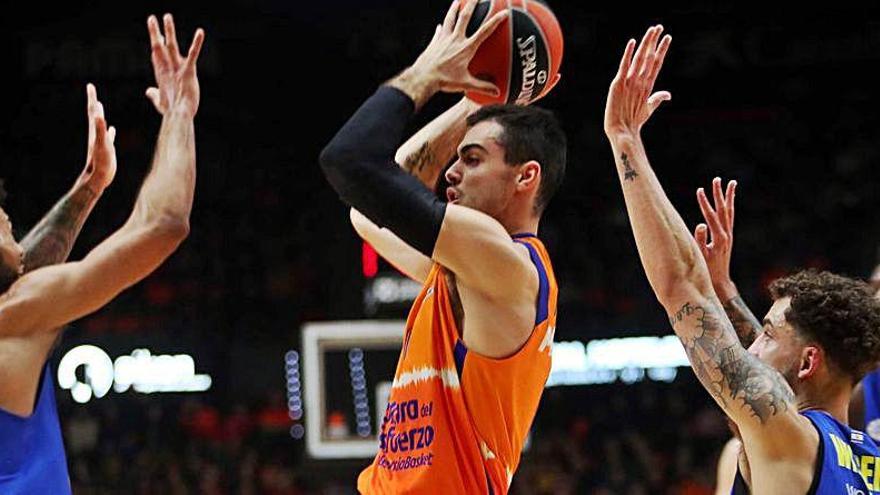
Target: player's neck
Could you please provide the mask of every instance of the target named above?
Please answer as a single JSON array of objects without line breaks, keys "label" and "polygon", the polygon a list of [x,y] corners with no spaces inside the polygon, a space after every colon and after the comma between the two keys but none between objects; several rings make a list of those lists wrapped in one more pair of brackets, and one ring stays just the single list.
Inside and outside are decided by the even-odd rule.
[{"label": "player's neck", "polygon": [[798,411],[813,410],[821,410],[829,414],[842,423],[848,424],[848,407],[852,391],[852,387],[848,386],[831,386],[827,385],[823,387],[809,387],[799,392],[797,397]]},{"label": "player's neck", "polygon": [[512,215],[507,218],[498,220],[509,234],[512,235],[527,233],[537,235],[540,221],[540,217],[536,217],[531,215]]},{"label": "player's neck", "polygon": [[509,202],[501,213],[495,217],[510,235],[527,233],[537,235],[540,221],[541,215],[535,213],[533,197],[528,198],[516,197]]}]

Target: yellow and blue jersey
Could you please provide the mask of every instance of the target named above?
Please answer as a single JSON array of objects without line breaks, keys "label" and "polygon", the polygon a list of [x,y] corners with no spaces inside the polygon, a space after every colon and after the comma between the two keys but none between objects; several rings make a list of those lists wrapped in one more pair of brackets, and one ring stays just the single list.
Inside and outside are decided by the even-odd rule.
[{"label": "yellow and blue jersey", "polygon": [[[880,450],[872,439],[864,433],[840,422],[826,412],[818,410],[808,410],[800,413],[809,419],[819,434],[818,460],[813,481],[806,495],[880,495]],[[738,495],[750,493],[739,471],[731,495]]]}]

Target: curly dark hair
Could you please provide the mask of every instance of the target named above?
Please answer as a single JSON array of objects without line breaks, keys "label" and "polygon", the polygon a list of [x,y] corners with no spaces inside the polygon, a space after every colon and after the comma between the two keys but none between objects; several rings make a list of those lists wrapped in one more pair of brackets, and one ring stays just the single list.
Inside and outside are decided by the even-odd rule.
[{"label": "curly dark hair", "polygon": [[832,363],[855,383],[871,370],[875,369],[880,358],[880,302],[875,297],[874,290],[865,282],[828,272],[809,269],[776,280],[768,287],[774,300],[785,297],[791,297],[791,303],[785,314],[786,318],[800,334],[818,343],[822,347]]}]

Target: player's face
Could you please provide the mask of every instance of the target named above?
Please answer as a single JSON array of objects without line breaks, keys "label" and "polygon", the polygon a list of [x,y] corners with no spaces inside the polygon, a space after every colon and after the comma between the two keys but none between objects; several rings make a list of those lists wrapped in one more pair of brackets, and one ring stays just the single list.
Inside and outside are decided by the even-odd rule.
[{"label": "player's face", "polygon": [[2,208],[0,208],[0,285],[6,280],[1,280],[12,276],[16,276],[22,273],[23,267],[23,251],[21,247],[14,238],[11,223],[8,216]]},{"label": "player's face", "polygon": [[781,373],[792,386],[796,382],[801,353],[804,343],[795,329],[785,318],[785,312],[790,307],[791,297],[776,299],[765,317],[764,321],[763,330],[749,348],[749,352]]},{"label": "player's face", "polygon": [[505,163],[505,152],[498,140],[503,132],[502,126],[495,121],[485,121],[477,124],[469,129],[458,149],[458,160],[446,171],[446,178],[450,185],[446,192],[449,203],[463,205],[486,213],[499,219],[514,197],[518,167]]}]

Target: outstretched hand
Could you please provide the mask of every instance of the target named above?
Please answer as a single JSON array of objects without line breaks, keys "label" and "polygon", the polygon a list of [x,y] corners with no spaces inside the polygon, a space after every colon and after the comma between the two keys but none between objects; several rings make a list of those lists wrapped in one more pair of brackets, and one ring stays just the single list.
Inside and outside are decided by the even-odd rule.
[{"label": "outstretched hand", "polygon": [[170,111],[180,112],[189,117],[194,117],[198,109],[200,98],[200,90],[196,70],[197,61],[204,41],[205,34],[201,28],[197,29],[186,57],[182,56],[178,46],[173,18],[170,14],[165,14],[163,18],[164,26],[164,37],[155,16],[150,16],[147,22],[151,45],[151,57],[157,86],[146,89],[146,94],[160,114],[164,115]]},{"label": "outstretched hand", "polygon": [[654,85],[671,42],[671,36],[667,35],[660,39],[663,28],[660,24],[648,29],[636,51],[636,41],[631,39],[627,44],[616,75],[611,84],[606,104],[604,128],[609,138],[623,135],[630,136],[638,135],[642,127],[662,102],[671,100],[671,94],[665,90],[653,93]]},{"label": "outstretched hand", "polygon": [[95,85],[87,84],[87,93],[88,139],[86,165],[80,180],[86,182],[98,192],[102,191],[111,184],[115,176],[117,168],[117,162],[115,148],[116,129],[112,125],[108,128],[104,113],[103,104],[98,100]]}]

